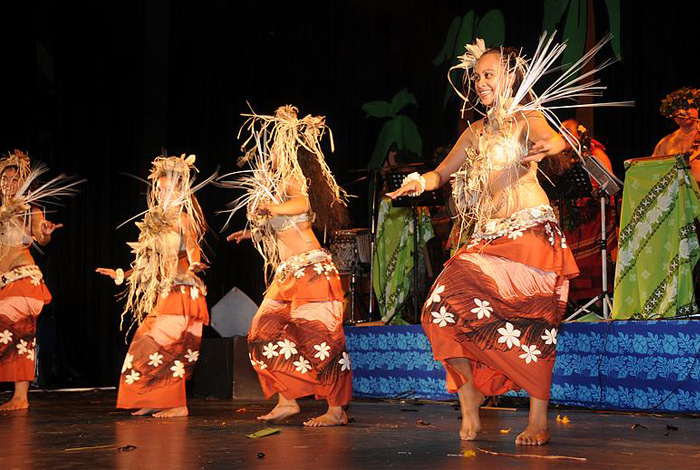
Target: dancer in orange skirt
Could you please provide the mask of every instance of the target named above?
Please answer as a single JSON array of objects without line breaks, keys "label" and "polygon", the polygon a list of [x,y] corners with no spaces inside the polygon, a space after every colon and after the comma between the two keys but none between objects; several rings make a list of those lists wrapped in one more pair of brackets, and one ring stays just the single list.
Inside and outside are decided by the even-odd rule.
[{"label": "dancer in orange skirt", "polygon": [[[250,228],[232,234],[228,239],[239,242],[245,238],[252,238],[258,249],[274,272],[274,278],[252,323],[248,338],[250,356],[266,397],[278,394],[278,404],[273,410],[257,419],[277,422],[300,412],[296,399],[310,395],[328,402],[328,410],[324,415],[305,421],[306,426],[331,426],[347,424],[347,418],[343,408],[352,398],[352,381],[350,359],[346,350],[342,325],[343,293],[338,272],[329,253],[322,248],[312,228],[330,233],[346,224],[347,217],[344,192],[338,186],[325,162],[319,142],[326,128],[324,118],[308,116],[298,120],[296,107],[286,106],[277,110],[274,116],[250,116],[249,127],[258,146],[246,155],[253,168],[252,176],[244,177],[228,186],[247,189],[247,194],[236,201],[233,211],[247,206]],[[268,145],[262,146],[261,133],[267,133]]]},{"label": "dancer in orange skirt", "polygon": [[154,161],[150,176],[151,187],[148,196],[148,208],[142,221],[136,223],[141,232],[137,243],[128,243],[135,254],[135,259],[127,273],[120,269],[97,268],[97,272],[110,277],[119,285],[126,280],[128,284],[127,301],[122,318],[130,312],[139,325],[122,366],[117,403],[117,408],[138,409],[133,415],[138,416],[152,414],[156,418],[187,416],[185,381],[191,377],[198,357],[203,325],[208,324],[209,319],[205,297],[207,289],[196,273],[205,267],[199,245],[205,231],[205,219],[193,193],[207,181],[193,188],[190,173],[195,157],[159,157]]},{"label": "dancer in orange skirt", "polygon": [[43,198],[75,194],[71,188],[75,183],[64,184],[64,177],[60,176],[40,186],[35,179],[47,170],[41,166],[31,168],[29,157],[24,153],[17,150],[0,160],[0,187],[2,195],[2,205],[0,209],[0,382],[15,382],[14,396],[7,402],[0,406],[0,410],[18,410],[28,408],[28,387],[35,377],[36,345],[36,323],[43,306],[51,301],[51,296],[44,283],[42,273],[36,265],[30,252],[30,246],[35,242],[44,247],[50,242],[53,231],[63,225],[47,221],[38,206]]},{"label": "dancer in orange skirt", "polygon": [[[405,178],[403,186],[388,196],[416,195],[440,187],[453,177],[453,194],[459,213],[459,222],[469,241],[448,261],[432,287],[423,309],[422,322],[436,359],[442,361],[447,371],[447,389],[458,392],[463,416],[460,437],[465,440],[475,440],[480,429],[479,407],[485,396],[501,394],[512,389],[525,389],[530,395],[530,413],[527,428],[515,438],[518,445],[542,445],[550,439],[547,411],[559,324],[563,317],[570,279],[579,272],[545,194],[537,181],[537,161],[563,151],[568,144],[580,151],[580,144],[570,135],[560,136],[549,124],[559,127],[558,120],[542,105],[559,97],[590,93],[591,84],[563,81],[543,95],[533,94],[531,87],[565,48],[543,37],[532,62],[525,61],[516,50],[509,48],[487,49],[481,39],[467,46],[467,52],[454,69],[464,69],[465,90],[456,90],[467,104],[474,92],[486,110],[485,117],[470,125],[438,168],[423,175],[415,173]],[[583,66],[598,49],[599,45],[577,67]]]}]

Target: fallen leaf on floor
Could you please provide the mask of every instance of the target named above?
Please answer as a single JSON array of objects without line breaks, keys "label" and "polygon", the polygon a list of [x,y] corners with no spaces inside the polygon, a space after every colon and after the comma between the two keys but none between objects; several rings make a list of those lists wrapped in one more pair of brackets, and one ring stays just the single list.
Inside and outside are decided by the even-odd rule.
[{"label": "fallen leaf on floor", "polygon": [[119,447],[118,446],[117,451],[122,452],[128,452],[136,449],[137,447],[133,445],[127,445],[125,446]]},{"label": "fallen leaf on floor", "polygon": [[510,433],[511,429],[512,428],[509,428],[505,429],[501,429],[500,432],[502,434],[506,434]]},{"label": "fallen leaf on floor", "polygon": [[353,423],[357,422],[355,421],[357,420],[353,417],[349,417],[347,422],[348,424]]},{"label": "fallen leaf on floor", "polygon": [[422,419],[420,419],[415,422],[419,425],[426,426],[430,426],[431,424],[430,422],[426,422]]},{"label": "fallen leaf on floor", "polygon": [[638,428],[645,429],[649,429],[645,426],[640,424],[634,423],[636,424],[631,425],[631,429],[633,430]]},{"label": "fallen leaf on floor", "polygon": [[276,428],[265,428],[254,433],[246,435],[247,438],[255,439],[260,438],[279,433],[281,432],[280,429]]},{"label": "fallen leaf on floor", "polygon": [[448,457],[461,457],[472,458],[476,456],[476,452],[472,450],[466,450],[459,454],[447,454]]},{"label": "fallen leaf on floor", "polygon": [[237,413],[241,413],[249,411],[246,409],[248,408],[243,407],[245,408],[240,408],[236,410]]},{"label": "fallen leaf on floor", "polygon": [[558,414],[556,420],[558,422],[565,424],[569,423],[570,421],[567,415],[562,416]]}]

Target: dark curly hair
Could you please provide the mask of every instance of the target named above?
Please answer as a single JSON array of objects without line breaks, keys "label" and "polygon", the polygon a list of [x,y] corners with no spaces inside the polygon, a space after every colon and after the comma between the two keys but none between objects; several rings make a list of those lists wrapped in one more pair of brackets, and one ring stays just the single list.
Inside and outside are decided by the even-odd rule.
[{"label": "dark curly hair", "polygon": [[307,180],[308,193],[311,210],[315,213],[316,217],[312,227],[320,231],[326,230],[330,233],[336,230],[343,229],[349,225],[349,217],[346,205],[342,202],[337,200],[331,188],[327,183],[322,171],[321,166],[316,156],[304,147],[299,146],[297,153],[297,158],[302,171]]}]

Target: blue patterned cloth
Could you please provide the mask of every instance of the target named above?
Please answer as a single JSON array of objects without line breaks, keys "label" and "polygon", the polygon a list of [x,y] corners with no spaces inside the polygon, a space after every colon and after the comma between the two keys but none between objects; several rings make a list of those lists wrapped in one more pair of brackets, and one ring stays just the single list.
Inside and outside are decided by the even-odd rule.
[{"label": "blue patterned cloth", "polygon": [[[564,323],[559,331],[556,357],[550,398],[553,403],[603,409],[668,411],[673,412],[700,412],[700,321],[669,320],[665,321],[618,321],[607,323]],[[456,395],[447,393],[445,387],[445,371],[441,364],[433,360],[430,345],[420,325],[377,327],[346,327],[346,345],[353,362],[353,396],[380,398],[406,397],[441,400],[456,399]],[[523,392],[510,392],[509,395],[526,396]]]}]

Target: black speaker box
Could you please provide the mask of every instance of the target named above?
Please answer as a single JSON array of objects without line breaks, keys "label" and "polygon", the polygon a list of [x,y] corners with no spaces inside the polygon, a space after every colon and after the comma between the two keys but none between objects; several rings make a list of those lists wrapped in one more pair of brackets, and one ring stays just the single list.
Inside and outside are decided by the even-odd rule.
[{"label": "black speaker box", "polygon": [[225,338],[202,338],[199,357],[195,370],[194,378],[195,386],[195,395],[199,397],[216,398],[257,398],[263,398],[262,392],[257,375],[250,362],[248,354],[247,339],[244,335]]}]

